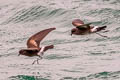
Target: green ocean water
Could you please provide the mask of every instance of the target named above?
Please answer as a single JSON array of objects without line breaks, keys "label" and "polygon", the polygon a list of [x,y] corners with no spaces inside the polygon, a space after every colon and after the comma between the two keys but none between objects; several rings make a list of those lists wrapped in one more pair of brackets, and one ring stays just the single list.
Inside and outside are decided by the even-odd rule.
[{"label": "green ocean water", "polygon": [[[0,65],[0,80],[120,80],[120,42],[120,1],[118,0],[10,0],[4,1],[6,0],[1,0],[0,3]],[[26,48],[26,43],[28,38],[32,35],[42,30],[51,27],[56,27],[56,30],[52,32],[41,42],[41,46],[52,44],[54,44],[55,48],[47,51],[44,55],[42,60],[39,61],[40,64],[31,65],[32,63],[37,57],[18,56],[19,49]],[[71,22],[75,19],[80,19],[87,23],[94,23],[91,25],[102,26],[106,24],[108,32],[98,32],[101,34],[109,37],[109,39],[100,36],[96,34],[85,35],[79,36],[73,35],[72,37],[70,34],[70,30],[74,27]]]}]

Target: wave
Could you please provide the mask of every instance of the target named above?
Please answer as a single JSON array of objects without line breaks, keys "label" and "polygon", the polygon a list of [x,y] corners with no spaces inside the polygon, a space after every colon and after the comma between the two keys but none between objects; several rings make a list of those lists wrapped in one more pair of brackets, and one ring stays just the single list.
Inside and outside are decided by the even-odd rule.
[{"label": "wave", "polygon": [[97,80],[95,79],[100,80],[116,80],[120,78],[120,71],[116,71],[118,72],[102,72],[95,74],[88,75],[87,77],[82,77],[78,79],[80,80]]},{"label": "wave", "polygon": [[7,24],[11,22],[16,23],[22,22],[26,22],[30,21],[31,22],[35,20],[47,19],[47,20],[54,17],[61,16],[67,12],[68,11],[63,10],[65,9],[58,8],[60,9],[49,8],[42,6],[32,6],[32,7],[25,9],[25,8],[19,11],[18,11],[10,17],[4,22],[1,24]]},{"label": "wave", "polygon": [[[116,71],[118,72],[102,72],[94,74],[91,74],[85,77],[78,77],[80,78],[76,77],[78,78],[72,77],[64,77],[58,80],[69,80],[67,79],[72,80],[118,80],[120,77],[120,71]],[[52,80],[50,78],[46,78],[41,76],[34,76],[30,75],[32,76],[26,75],[19,75],[17,76],[13,76],[8,79],[13,80],[39,80],[37,79],[42,80]],[[54,78],[54,80],[55,80],[55,79]]]}]

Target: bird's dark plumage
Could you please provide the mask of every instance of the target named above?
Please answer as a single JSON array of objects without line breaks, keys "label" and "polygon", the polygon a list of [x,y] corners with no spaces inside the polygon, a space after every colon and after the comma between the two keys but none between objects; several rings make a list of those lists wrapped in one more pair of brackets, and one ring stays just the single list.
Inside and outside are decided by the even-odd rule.
[{"label": "bird's dark plumage", "polygon": [[40,47],[40,43],[47,35],[47,34],[56,29],[57,28],[48,28],[50,29],[46,29],[39,32],[30,37],[27,42],[27,49],[22,49],[19,51],[19,55],[23,55],[31,57],[34,56],[42,56],[40,55],[44,53],[43,52],[49,49],[51,49],[55,47],[53,45],[49,45],[44,47]]},{"label": "bird's dark plumage", "polygon": [[46,29],[39,32],[30,37],[27,42],[27,47],[30,48],[39,48],[40,43],[44,38],[47,34],[53,30],[55,30],[55,28],[48,28],[50,29]]},{"label": "bird's dark plumage", "polygon": [[91,26],[91,23],[86,24],[85,25],[83,21],[79,19],[76,19],[72,21],[72,24],[76,27],[71,30],[71,36],[73,34],[78,35],[82,35],[90,33],[94,33],[102,30],[106,30],[104,29],[108,26],[97,27],[99,26]]}]

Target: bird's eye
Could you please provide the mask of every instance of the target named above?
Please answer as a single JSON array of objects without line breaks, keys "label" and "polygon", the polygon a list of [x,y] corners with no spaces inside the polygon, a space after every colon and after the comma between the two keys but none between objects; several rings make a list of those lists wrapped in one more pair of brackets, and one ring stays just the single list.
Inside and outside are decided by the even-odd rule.
[{"label": "bird's eye", "polygon": [[71,32],[74,33],[76,31],[74,30]]}]

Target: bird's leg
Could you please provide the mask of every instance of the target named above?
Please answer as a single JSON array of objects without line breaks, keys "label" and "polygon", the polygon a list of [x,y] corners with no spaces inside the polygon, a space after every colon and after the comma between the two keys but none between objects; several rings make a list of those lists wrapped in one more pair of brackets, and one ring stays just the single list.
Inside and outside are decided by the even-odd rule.
[{"label": "bird's leg", "polygon": [[37,60],[34,60],[32,64],[33,65]]},{"label": "bird's leg", "polygon": [[37,64],[39,64],[39,61],[38,60],[40,60],[43,58],[39,55],[39,59],[38,57],[37,60],[36,60],[33,61],[32,65],[36,63],[35,62],[37,61]]},{"label": "bird's leg", "polygon": [[43,59],[42,58],[42,56],[39,56],[39,58],[37,58],[37,63],[38,65],[39,63],[38,59],[39,60]]},{"label": "bird's leg", "polygon": [[109,32],[109,30],[104,30],[106,31],[102,31],[104,32],[102,33]]},{"label": "bird's leg", "polygon": [[108,38],[109,40],[109,37],[107,36],[102,35],[98,33],[95,33],[102,37]]},{"label": "bird's leg", "polygon": [[39,56],[38,60],[39,58],[39,60],[43,58],[42,56]]}]

